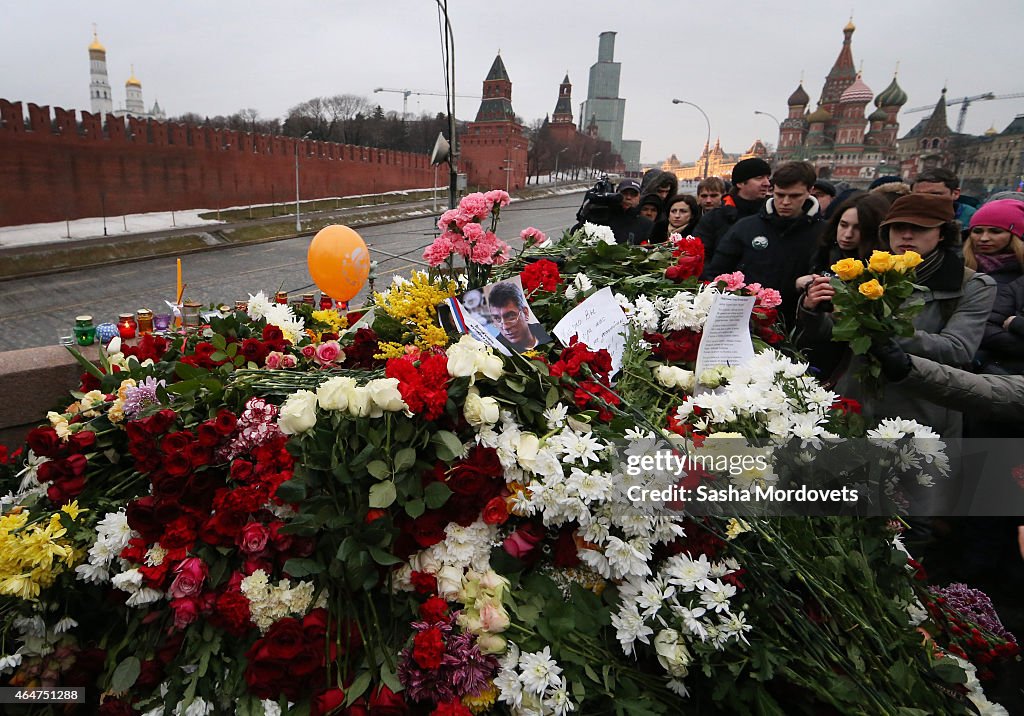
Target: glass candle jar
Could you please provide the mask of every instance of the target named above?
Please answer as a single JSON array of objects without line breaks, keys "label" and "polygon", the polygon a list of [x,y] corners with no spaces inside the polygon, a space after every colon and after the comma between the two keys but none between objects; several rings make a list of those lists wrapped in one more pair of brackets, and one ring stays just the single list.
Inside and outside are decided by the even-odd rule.
[{"label": "glass candle jar", "polygon": [[146,309],[140,309],[136,312],[138,329],[139,333],[144,335],[153,333],[154,329],[154,323],[152,310]]},{"label": "glass candle jar", "polygon": [[235,311],[237,312],[239,311],[244,313],[248,311],[248,302],[244,300],[235,300]]},{"label": "glass candle jar", "polygon": [[169,313],[157,314],[153,316],[154,329],[158,332],[165,332],[169,330],[173,316]]},{"label": "glass candle jar", "polygon": [[93,323],[93,319],[91,315],[82,315],[76,317],[73,331],[77,345],[86,346],[91,345],[95,342],[96,328]]},{"label": "glass candle jar", "polygon": [[333,299],[329,295],[325,294],[321,294],[319,305],[321,310],[327,310],[333,308]]},{"label": "glass candle jar", "polygon": [[134,313],[124,313],[119,315],[117,325],[119,334],[122,340],[135,338],[137,327]]},{"label": "glass candle jar", "polygon": [[287,305],[288,301],[288,293],[285,291],[277,291],[275,298],[275,302],[278,304]]},{"label": "glass candle jar", "polygon": [[303,293],[301,297],[303,304],[314,305],[316,304],[315,297],[315,293]]},{"label": "glass candle jar", "polygon": [[201,304],[195,302],[187,301],[182,304],[182,316],[183,324],[186,329],[198,329],[200,322],[200,314]]}]

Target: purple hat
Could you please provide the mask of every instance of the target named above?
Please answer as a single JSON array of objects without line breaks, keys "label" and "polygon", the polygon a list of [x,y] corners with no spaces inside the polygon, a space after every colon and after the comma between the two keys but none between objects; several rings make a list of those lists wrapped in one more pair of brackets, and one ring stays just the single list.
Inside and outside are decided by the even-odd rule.
[{"label": "purple hat", "polygon": [[986,203],[975,212],[970,221],[970,227],[981,226],[989,226],[1003,229],[1020,238],[1024,232],[1024,202],[1013,199],[1003,199]]}]

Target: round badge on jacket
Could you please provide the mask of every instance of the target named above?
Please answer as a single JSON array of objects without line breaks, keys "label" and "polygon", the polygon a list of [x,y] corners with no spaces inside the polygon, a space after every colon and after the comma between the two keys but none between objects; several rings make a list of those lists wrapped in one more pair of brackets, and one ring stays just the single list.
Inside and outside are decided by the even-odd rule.
[{"label": "round badge on jacket", "polygon": [[767,237],[763,236],[758,236],[753,238],[751,244],[754,249],[761,250],[765,249],[769,246],[769,241]]}]

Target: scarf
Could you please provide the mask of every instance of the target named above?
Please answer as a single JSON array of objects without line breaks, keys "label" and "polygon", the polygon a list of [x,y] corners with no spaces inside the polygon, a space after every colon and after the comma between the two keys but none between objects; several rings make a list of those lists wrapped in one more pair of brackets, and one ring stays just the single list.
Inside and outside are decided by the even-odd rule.
[{"label": "scarf", "polygon": [[1011,252],[1005,252],[997,254],[975,254],[975,258],[977,263],[979,272],[987,274],[998,273],[1016,264],[1017,264],[1017,255]]},{"label": "scarf", "polygon": [[943,261],[947,254],[945,250],[939,249],[934,251],[926,257],[923,258],[922,263],[916,267],[916,284],[928,286],[928,280],[934,276],[942,266]]}]

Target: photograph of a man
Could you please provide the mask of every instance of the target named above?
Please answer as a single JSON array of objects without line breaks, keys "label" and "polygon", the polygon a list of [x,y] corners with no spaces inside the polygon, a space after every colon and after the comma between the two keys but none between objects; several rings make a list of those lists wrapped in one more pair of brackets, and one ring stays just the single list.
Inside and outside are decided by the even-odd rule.
[{"label": "photograph of a man", "polygon": [[518,276],[513,279],[496,283],[484,288],[492,326],[496,327],[499,335],[518,353],[533,349],[540,345],[550,342],[550,337],[531,311],[525,298]]}]

